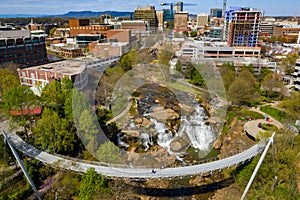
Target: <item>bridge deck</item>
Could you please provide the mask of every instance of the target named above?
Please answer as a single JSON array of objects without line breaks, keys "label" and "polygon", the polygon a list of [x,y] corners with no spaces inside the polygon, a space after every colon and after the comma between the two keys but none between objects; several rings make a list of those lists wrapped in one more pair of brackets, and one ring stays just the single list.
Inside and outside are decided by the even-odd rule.
[{"label": "bridge deck", "polygon": [[8,134],[8,136],[11,143],[20,151],[29,156],[39,160],[44,163],[61,168],[83,173],[90,168],[94,168],[99,173],[112,178],[146,179],[149,178],[166,178],[188,176],[199,174],[203,174],[208,173],[230,167],[238,164],[248,160],[260,153],[264,148],[267,142],[263,141],[240,153],[223,159],[207,163],[197,165],[180,167],[173,168],[153,169],[157,172],[153,173],[151,168],[140,168],[136,167],[132,168],[123,166],[119,167],[113,166],[114,165],[103,166],[103,163],[87,163],[87,161],[74,159],[75,158],[66,157],[58,155],[53,155],[40,150],[22,140],[19,136],[14,133]]}]

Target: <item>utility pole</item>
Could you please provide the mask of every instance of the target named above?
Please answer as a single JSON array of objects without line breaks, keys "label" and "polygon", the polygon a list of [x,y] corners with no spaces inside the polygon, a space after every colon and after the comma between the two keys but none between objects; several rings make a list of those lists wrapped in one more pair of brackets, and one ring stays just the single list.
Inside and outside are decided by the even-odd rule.
[{"label": "utility pole", "polygon": [[4,141],[8,144],[14,155],[26,178],[29,183],[34,191],[34,192],[36,196],[39,200],[43,200],[42,199],[33,182],[25,167],[23,162],[20,158],[17,152],[14,148],[12,144],[11,144],[7,135],[3,129],[2,133],[4,136]]},{"label": "utility pole", "polygon": [[268,142],[262,155],[259,160],[257,166],[256,164],[256,168],[255,168],[253,173],[245,189],[241,197],[241,200],[244,200],[247,193],[257,173],[264,159],[269,148],[272,143],[273,146],[275,133],[274,131],[271,137],[270,137]]}]

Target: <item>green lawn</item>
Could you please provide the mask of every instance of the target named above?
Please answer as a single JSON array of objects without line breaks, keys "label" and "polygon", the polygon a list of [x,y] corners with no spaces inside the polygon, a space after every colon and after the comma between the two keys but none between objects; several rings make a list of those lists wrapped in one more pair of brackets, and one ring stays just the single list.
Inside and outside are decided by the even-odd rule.
[{"label": "green lawn", "polygon": [[250,117],[253,119],[262,119],[264,118],[262,114],[254,111],[249,110],[242,108],[244,109],[242,109],[238,112],[243,116],[251,118]]},{"label": "green lawn", "polygon": [[283,121],[287,118],[287,114],[284,112],[275,108],[268,106],[262,106],[261,108],[261,112],[262,111],[268,114],[275,119],[281,122],[285,122]]},{"label": "green lawn", "polygon": [[262,129],[268,131],[275,132],[273,131],[278,131],[278,129],[274,124],[270,124],[264,123],[262,125]]}]

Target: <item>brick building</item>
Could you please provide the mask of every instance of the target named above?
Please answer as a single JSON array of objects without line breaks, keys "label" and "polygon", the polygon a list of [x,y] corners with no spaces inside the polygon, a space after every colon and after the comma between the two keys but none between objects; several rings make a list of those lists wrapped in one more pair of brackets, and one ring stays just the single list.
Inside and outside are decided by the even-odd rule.
[{"label": "brick building", "polygon": [[117,56],[121,56],[126,53],[130,51],[131,47],[130,43],[126,42],[119,42],[115,43],[114,42],[110,43],[91,43],[89,46],[91,50],[89,51],[96,57],[107,58]]},{"label": "brick building", "polygon": [[110,42],[132,42],[137,40],[137,37],[134,35],[133,35],[131,30],[111,30],[107,31],[107,41]]},{"label": "brick building", "polygon": [[147,21],[143,20],[123,20],[121,23],[121,28],[124,29],[129,30],[127,29],[132,30],[147,31],[149,27],[149,23]]},{"label": "brick building", "polygon": [[180,13],[175,13],[174,16],[174,25],[173,29],[176,31],[183,31],[187,30],[188,26],[188,13],[186,12],[182,12]]},{"label": "brick building", "polygon": [[100,34],[106,36],[107,31],[111,29],[113,29],[113,25],[106,24],[102,25],[90,25],[89,23],[89,19],[71,19],[69,20],[70,30],[70,37],[74,37],[79,34]]},{"label": "brick building", "polygon": [[300,31],[300,26],[276,26],[274,27],[273,36],[278,37],[283,36],[281,37],[285,37],[287,42],[293,42],[295,43],[297,41],[298,35]]},{"label": "brick building", "polygon": [[72,58],[74,58],[83,56],[83,54],[82,49],[73,47],[61,47],[60,50],[59,54],[65,57]]},{"label": "brick building", "polygon": [[63,61],[55,62],[28,68],[18,70],[20,81],[22,85],[34,86],[41,85],[45,85],[50,83],[55,80],[61,81],[60,80],[65,77],[71,79],[74,84],[79,90],[84,88],[88,82],[88,77],[86,64],[84,62],[72,60],[65,60]]}]

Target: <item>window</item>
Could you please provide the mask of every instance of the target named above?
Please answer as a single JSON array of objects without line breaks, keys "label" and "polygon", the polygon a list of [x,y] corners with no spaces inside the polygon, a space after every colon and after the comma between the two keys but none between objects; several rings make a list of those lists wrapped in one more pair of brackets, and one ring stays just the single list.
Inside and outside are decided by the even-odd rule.
[{"label": "window", "polygon": [[35,84],[35,79],[34,81],[35,77],[34,73],[31,73],[32,83],[33,84]]},{"label": "window", "polygon": [[23,72],[22,71],[23,83],[26,83],[26,74],[27,73]]}]

